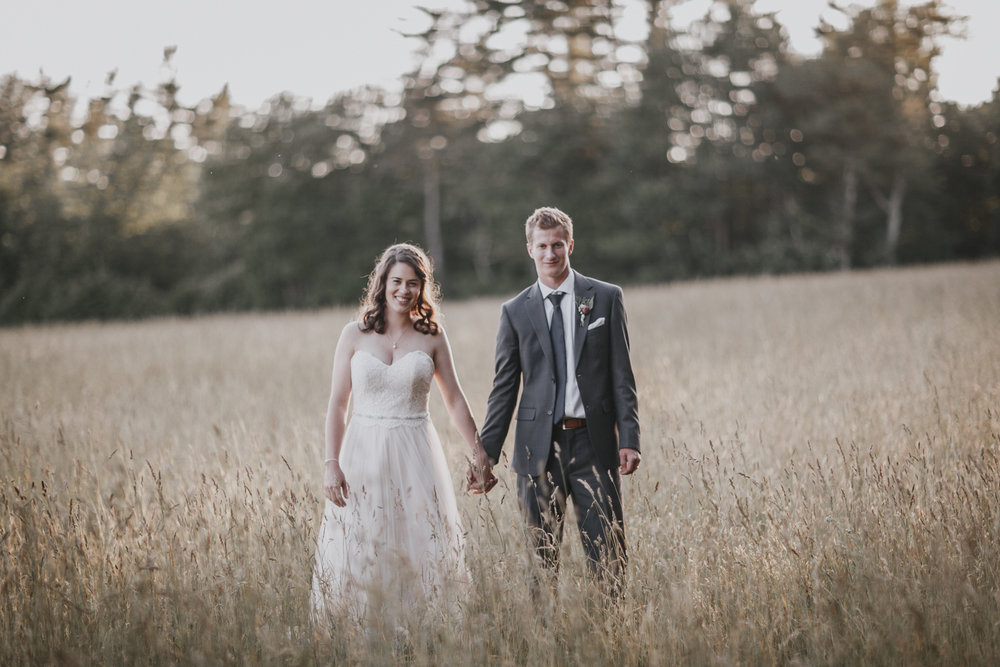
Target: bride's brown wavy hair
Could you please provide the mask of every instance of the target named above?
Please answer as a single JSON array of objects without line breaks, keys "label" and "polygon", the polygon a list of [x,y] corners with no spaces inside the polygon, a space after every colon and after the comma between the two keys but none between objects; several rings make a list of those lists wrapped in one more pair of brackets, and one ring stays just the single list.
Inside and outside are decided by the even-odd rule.
[{"label": "bride's brown wavy hair", "polygon": [[401,262],[411,266],[420,281],[420,292],[416,301],[411,310],[414,328],[423,334],[436,335],[439,330],[437,307],[439,296],[439,288],[434,280],[431,261],[421,248],[411,244],[401,243],[389,247],[380,255],[370,276],[361,305],[359,320],[361,331],[374,331],[381,334],[386,332],[385,312],[387,307],[386,288],[388,274],[395,264]]}]

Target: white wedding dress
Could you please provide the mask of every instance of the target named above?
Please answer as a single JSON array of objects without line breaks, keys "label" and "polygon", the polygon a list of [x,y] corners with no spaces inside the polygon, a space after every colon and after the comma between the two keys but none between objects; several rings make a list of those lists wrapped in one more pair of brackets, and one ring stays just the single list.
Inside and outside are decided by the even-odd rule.
[{"label": "white wedding dress", "polygon": [[314,621],[320,623],[344,612],[357,620],[376,613],[388,621],[424,609],[453,610],[469,578],[464,559],[464,542],[454,493],[441,445],[427,410],[429,392],[434,373],[434,361],[424,351],[411,351],[388,365],[365,351],[358,351],[351,358],[353,409],[340,452],[340,464],[350,489],[346,507],[338,507],[327,499],[318,540],[311,598]]}]

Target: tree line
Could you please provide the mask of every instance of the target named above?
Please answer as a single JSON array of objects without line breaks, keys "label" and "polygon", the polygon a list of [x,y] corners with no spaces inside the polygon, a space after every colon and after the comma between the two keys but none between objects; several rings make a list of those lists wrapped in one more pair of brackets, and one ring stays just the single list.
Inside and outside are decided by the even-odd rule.
[{"label": "tree line", "polygon": [[960,34],[963,23],[938,0],[912,6],[881,0],[870,8],[842,8],[845,28],[821,23],[822,52],[812,57],[795,56],[775,15],[756,11],[752,0],[717,0],[703,18],[681,32],[670,24],[671,0],[646,2],[649,35],[639,42],[624,41],[614,27],[623,7],[614,0],[566,0],[524,3],[475,0],[463,11],[428,11],[421,63],[393,90],[367,87],[336,96],[320,108],[284,93],[252,111],[237,106],[226,89],[190,108],[178,102],[179,81],[121,88],[109,73],[104,96],[79,102],[70,83],[6,75],[0,82],[0,323],[259,309],[306,308],[355,302],[376,254],[392,241],[415,241],[430,251],[448,298],[509,292],[532,278],[524,253],[523,220],[538,205],[556,205],[570,213],[576,225],[575,265],[626,285],[735,274],[815,271],[982,258],[1000,255],[1000,95],[969,109],[947,101],[937,92],[934,64],[942,38]]}]

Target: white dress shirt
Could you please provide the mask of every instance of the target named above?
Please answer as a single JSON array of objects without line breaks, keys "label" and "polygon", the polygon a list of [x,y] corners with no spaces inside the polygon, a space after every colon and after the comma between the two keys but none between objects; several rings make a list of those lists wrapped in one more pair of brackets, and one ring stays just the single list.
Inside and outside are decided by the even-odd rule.
[{"label": "white dress shirt", "polygon": [[547,297],[552,293],[558,291],[564,294],[560,306],[564,327],[567,370],[567,378],[565,392],[565,404],[564,417],[569,418],[585,418],[585,412],[576,376],[576,363],[574,347],[574,337],[576,330],[574,315],[576,310],[574,274],[571,270],[569,275],[565,281],[555,289],[549,288],[540,281],[538,282],[546,314],[546,320],[550,322],[554,308],[552,301]]}]

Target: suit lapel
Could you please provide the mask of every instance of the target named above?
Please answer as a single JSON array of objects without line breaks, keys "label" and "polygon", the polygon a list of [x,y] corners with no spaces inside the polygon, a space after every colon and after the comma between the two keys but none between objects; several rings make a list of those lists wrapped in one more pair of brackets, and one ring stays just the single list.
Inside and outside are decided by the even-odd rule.
[{"label": "suit lapel", "polygon": [[593,304],[588,312],[584,315],[582,325],[577,304],[580,299],[593,299],[595,295],[594,283],[579,273],[575,272],[574,286],[576,302],[570,305],[573,309],[574,339],[574,349],[575,365],[579,364],[587,332],[593,310]]},{"label": "suit lapel", "polygon": [[545,310],[544,302],[542,298],[540,289],[537,283],[528,291],[526,306],[528,316],[544,354],[548,360],[551,367],[554,368],[554,357]]}]

